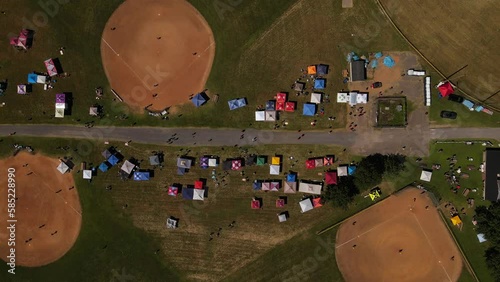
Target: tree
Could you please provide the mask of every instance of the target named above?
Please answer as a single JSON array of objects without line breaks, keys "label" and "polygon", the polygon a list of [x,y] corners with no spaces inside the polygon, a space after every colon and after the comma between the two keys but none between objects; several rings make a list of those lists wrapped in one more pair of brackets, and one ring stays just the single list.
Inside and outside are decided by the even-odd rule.
[{"label": "tree", "polygon": [[380,183],[385,170],[384,157],[382,154],[373,154],[375,155],[370,155],[362,159],[359,163],[356,171],[355,180],[355,185],[361,190],[365,190],[371,188],[376,185]]},{"label": "tree", "polygon": [[490,241],[491,247],[486,250],[485,255],[488,267],[490,270],[496,281],[500,281],[500,202],[493,202],[489,207],[481,206],[476,207],[475,211],[476,215],[475,217],[477,222],[478,228],[478,232],[485,234],[486,239]]},{"label": "tree", "polygon": [[354,178],[350,176],[340,178],[337,185],[328,185],[325,192],[324,197],[327,200],[331,201],[334,206],[344,208],[342,209],[347,209],[349,204],[353,201],[354,196],[360,192],[357,188],[354,183]]},{"label": "tree", "polygon": [[406,158],[404,155],[396,154],[390,154],[384,156],[384,164],[385,172],[383,172],[387,175],[392,175],[397,174],[405,169],[405,164]]}]

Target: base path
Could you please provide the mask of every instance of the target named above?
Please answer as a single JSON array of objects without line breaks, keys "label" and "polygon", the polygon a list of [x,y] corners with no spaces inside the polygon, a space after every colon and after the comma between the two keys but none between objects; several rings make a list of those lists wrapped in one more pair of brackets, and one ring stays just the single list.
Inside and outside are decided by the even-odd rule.
[{"label": "base path", "polygon": [[[59,160],[40,155],[34,155],[22,152],[17,155],[4,160],[0,160],[0,202],[3,203],[0,208],[0,255],[4,261],[9,254],[11,248],[15,248],[16,264],[22,266],[34,267],[48,264],[57,260],[67,253],[74,244],[79,234],[82,222],[81,209],[78,193],[75,186],[72,174],[68,173],[63,175],[56,169],[59,164]],[[8,217],[7,204],[7,197],[16,198],[14,218]],[[15,224],[15,246],[7,246],[5,243],[12,235],[6,227],[10,224]],[[8,182],[8,168],[15,168],[14,178],[15,182]],[[15,183],[15,191],[8,190],[8,183]],[[7,195],[15,192],[15,197]],[[13,219],[17,222],[6,222]]]},{"label": "base path", "polygon": [[[159,144],[166,145],[167,140],[174,134],[177,139],[173,141],[172,145],[183,146],[220,146],[278,144],[323,144],[336,145],[348,148],[355,154],[388,153],[400,153],[408,155],[425,156],[429,155],[429,140],[434,139],[497,139],[500,135],[500,128],[445,128],[427,129],[422,131],[403,129],[384,129],[366,133],[341,130],[335,131],[331,134],[327,132],[315,132],[277,131],[248,129],[244,133],[244,138],[240,139],[243,130],[237,129],[184,128],[144,127],[94,127],[89,129],[79,126],[55,125],[0,125],[0,136],[7,136],[11,133],[16,132],[16,136],[21,135],[29,136],[79,138],[89,139],[93,142],[116,141],[128,141],[152,144]],[[253,137],[257,137],[256,142],[252,141]],[[406,147],[404,151],[402,146]]]},{"label": "base path", "polygon": [[170,106],[188,102],[190,95],[202,91],[209,76],[215,53],[215,45],[212,32],[208,24],[200,13],[190,4],[184,0],[127,0],[113,13],[106,25],[102,36],[101,49],[103,65],[111,86],[132,108],[140,110],[149,105],[151,110],[162,110]]},{"label": "base path", "polygon": [[337,263],[346,281],[446,281],[453,282],[458,280],[462,269],[462,259],[459,251],[444,224],[436,208],[427,194],[421,194],[422,190],[411,188],[400,192],[358,214],[340,226],[336,241],[336,253]]}]

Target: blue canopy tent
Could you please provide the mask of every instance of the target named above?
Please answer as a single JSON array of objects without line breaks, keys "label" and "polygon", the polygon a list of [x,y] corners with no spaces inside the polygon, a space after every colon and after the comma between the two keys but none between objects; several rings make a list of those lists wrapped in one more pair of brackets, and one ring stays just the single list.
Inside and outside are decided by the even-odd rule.
[{"label": "blue canopy tent", "polygon": [[296,182],[297,180],[297,174],[295,173],[289,173],[287,176],[286,181],[289,182]]},{"label": "blue canopy tent", "polygon": [[327,74],[328,72],[328,65],[320,64],[317,67],[317,75],[318,75],[322,76]]},{"label": "blue canopy tent", "polygon": [[253,184],[253,190],[261,190],[262,186],[262,182],[258,181],[254,181]]},{"label": "blue canopy tent", "polygon": [[194,193],[194,189],[190,188],[184,188],[186,189],[182,189],[182,195],[184,199],[192,200],[193,198]]},{"label": "blue canopy tent", "polygon": [[394,59],[390,56],[386,56],[383,61],[383,64],[388,67],[391,68],[395,65],[395,63]]},{"label": "blue canopy tent", "polygon": [[270,100],[266,102],[266,106],[265,107],[266,111],[275,111],[276,102],[274,100]]},{"label": "blue canopy tent", "polygon": [[316,105],[311,103],[305,103],[303,109],[303,115],[306,116],[314,116],[316,113]]},{"label": "blue canopy tent", "polygon": [[323,89],[325,88],[326,80],[324,79],[316,79],[314,83],[314,88],[317,89]]},{"label": "blue canopy tent", "polygon": [[229,109],[232,110],[237,109],[238,107],[237,99],[232,99],[234,100],[230,100],[228,101]]},{"label": "blue canopy tent", "polygon": [[119,160],[115,155],[111,155],[108,159],[107,161],[108,161],[110,165],[111,163],[111,167],[112,166],[116,165],[119,161]]},{"label": "blue canopy tent", "polygon": [[247,105],[246,98],[240,98],[236,101],[238,108],[239,108],[243,107]]},{"label": "blue canopy tent", "polygon": [[178,167],[177,170],[177,175],[184,175],[186,173],[186,169],[184,168]]},{"label": "blue canopy tent", "polygon": [[376,59],[381,58],[383,56],[382,52],[376,52],[378,53],[374,53],[376,54],[374,55]]},{"label": "blue canopy tent", "polygon": [[105,172],[109,170],[110,166],[107,162],[104,162],[99,165],[99,169],[103,172]]},{"label": "blue canopy tent", "polygon": [[462,103],[465,107],[466,106],[469,110],[474,108],[474,103],[469,100],[465,99],[464,100]]},{"label": "blue canopy tent", "polygon": [[348,166],[348,175],[352,175],[354,174],[356,170],[356,166]]},{"label": "blue canopy tent", "polygon": [[29,74],[28,75],[28,83],[35,84],[37,83],[37,76],[38,78],[37,74],[31,73]]},{"label": "blue canopy tent", "polygon": [[135,171],[133,175],[133,180],[138,181],[146,181],[150,180],[150,173],[147,171]]},{"label": "blue canopy tent", "polygon": [[199,107],[206,103],[207,100],[204,94],[205,93],[197,93],[191,100],[195,107]]}]

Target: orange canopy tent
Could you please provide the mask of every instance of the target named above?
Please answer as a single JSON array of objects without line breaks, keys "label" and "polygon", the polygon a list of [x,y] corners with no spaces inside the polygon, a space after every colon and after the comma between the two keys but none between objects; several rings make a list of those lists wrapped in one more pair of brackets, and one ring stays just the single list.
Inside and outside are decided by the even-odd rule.
[{"label": "orange canopy tent", "polygon": [[307,72],[309,75],[313,75],[317,73],[316,66],[314,65],[310,65],[312,66],[308,66],[307,71]]}]

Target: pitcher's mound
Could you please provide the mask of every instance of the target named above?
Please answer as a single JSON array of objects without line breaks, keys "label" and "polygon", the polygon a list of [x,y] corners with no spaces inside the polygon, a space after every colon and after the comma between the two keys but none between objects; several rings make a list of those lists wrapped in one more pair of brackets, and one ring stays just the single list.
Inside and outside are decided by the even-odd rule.
[{"label": "pitcher's mound", "polygon": [[[46,265],[57,260],[67,253],[74,244],[80,231],[82,219],[78,193],[74,187],[74,179],[70,173],[62,174],[57,170],[59,160],[40,155],[33,155],[26,153],[21,153],[15,156],[0,161],[0,201],[2,203],[0,211],[0,254],[3,260],[8,260],[7,256],[11,253],[11,248],[15,249],[15,255],[16,265],[33,267]],[[16,198],[14,217],[9,217],[10,212],[7,205],[8,199]],[[11,224],[15,224],[15,231],[11,232],[7,227]],[[11,238],[15,238],[15,246],[9,246],[7,242],[12,242]],[[9,170],[14,171],[13,175],[8,175]],[[15,182],[9,182],[8,178],[12,178]]]},{"label": "pitcher's mound", "polygon": [[212,32],[208,24],[200,13],[185,0],[129,0],[121,4],[108,21],[104,30],[101,43],[101,51],[104,68],[111,86],[132,108],[141,109],[149,105],[151,110],[162,110],[168,107],[189,101],[189,96],[203,90],[211,68],[215,52],[215,45]]}]

